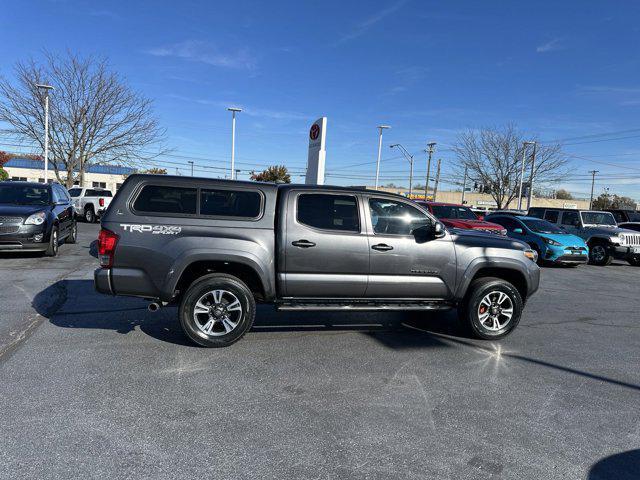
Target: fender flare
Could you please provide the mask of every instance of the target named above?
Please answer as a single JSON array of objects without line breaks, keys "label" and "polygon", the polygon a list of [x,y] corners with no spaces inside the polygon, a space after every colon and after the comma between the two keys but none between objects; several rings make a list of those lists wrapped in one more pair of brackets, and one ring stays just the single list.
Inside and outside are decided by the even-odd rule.
[{"label": "fender flare", "polygon": [[491,257],[475,258],[470,264],[469,264],[460,278],[455,295],[455,300],[462,300],[465,296],[472,281],[476,274],[483,268],[498,268],[515,271],[523,277],[526,284],[527,292],[530,290],[529,273],[525,263],[512,258]]},{"label": "fender flare", "polygon": [[265,265],[258,257],[251,253],[235,250],[217,249],[213,250],[209,249],[197,249],[189,249],[172,264],[160,289],[162,297],[167,299],[172,297],[178,282],[187,268],[195,262],[204,261],[220,261],[241,264],[252,269],[257,275],[265,294],[265,298],[271,298],[275,296],[275,286],[270,273],[274,266]]}]

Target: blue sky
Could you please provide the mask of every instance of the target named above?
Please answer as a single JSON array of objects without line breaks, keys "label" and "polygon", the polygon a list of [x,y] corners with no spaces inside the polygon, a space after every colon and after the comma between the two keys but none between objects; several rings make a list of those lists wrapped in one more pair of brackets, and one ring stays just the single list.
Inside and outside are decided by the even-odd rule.
[{"label": "blue sky", "polygon": [[168,133],[168,145],[175,150],[164,162],[167,167],[187,172],[186,160],[194,160],[197,174],[214,175],[230,161],[230,116],[225,107],[234,104],[245,109],[238,117],[236,161],[244,171],[277,163],[289,166],[299,181],[306,163],[308,125],[320,115],[328,116],[327,153],[327,183],[372,185],[377,149],[377,124],[389,124],[381,168],[382,182],[402,183],[408,172],[408,164],[387,146],[399,142],[416,155],[416,177],[424,177],[426,158],[421,151],[429,139],[439,143],[435,158],[443,158],[443,177],[449,180],[455,158],[447,148],[462,129],[513,123],[543,140],[567,139],[564,151],[574,156],[566,182],[551,187],[565,187],[579,194],[589,194],[588,170],[596,169],[609,178],[598,180],[596,193],[604,188],[640,198],[640,3],[588,1],[538,2],[419,1],[319,2],[293,1],[175,2],[149,1],[105,2],[58,0],[25,2],[2,1],[0,56],[0,74],[11,77],[14,61],[41,54],[42,48],[108,56],[111,64],[137,90],[154,99],[156,111]]}]

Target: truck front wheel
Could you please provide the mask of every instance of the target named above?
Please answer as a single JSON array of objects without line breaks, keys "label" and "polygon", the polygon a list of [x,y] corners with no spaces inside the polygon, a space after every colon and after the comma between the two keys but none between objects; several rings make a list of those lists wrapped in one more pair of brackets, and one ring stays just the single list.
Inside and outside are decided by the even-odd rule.
[{"label": "truck front wheel", "polygon": [[602,243],[596,243],[589,246],[589,263],[599,266],[606,266],[611,264],[613,260],[613,257],[609,251],[606,244]]},{"label": "truck front wheel", "polygon": [[179,310],[180,322],[184,332],[194,343],[206,347],[223,347],[228,346],[239,340],[252,326],[255,316],[256,307],[254,298],[252,293],[245,283],[233,276],[225,274],[211,274],[202,277],[191,284],[182,299]]},{"label": "truck front wheel", "polygon": [[516,288],[510,283],[502,279],[491,277],[484,277],[473,281],[460,309],[460,317],[463,324],[474,337],[485,339],[497,339],[505,337],[516,327],[520,320],[523,308],[522,297]]}]

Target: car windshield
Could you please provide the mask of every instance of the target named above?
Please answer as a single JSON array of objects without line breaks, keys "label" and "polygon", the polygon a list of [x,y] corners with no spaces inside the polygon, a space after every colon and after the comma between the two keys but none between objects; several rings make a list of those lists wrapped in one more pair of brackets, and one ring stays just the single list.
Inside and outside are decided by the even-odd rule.
[{"label": "car windshield", "polygon": [[80,188],[73,188],[68,191],[70,196],[73,197],[78,197],[81,195],[82,189]]},{"label": "car windshield", "polygon": [[591,211],[587,212],[580,212],[583,224],[595,225],[599,225],[616,226],[617,224],[613,215],[609,212],[604,212]]},{"label": "car windshield", "polygon": [[432,210],[434,215],[439,218],[450,219],[454,219],[477,220],[477,216],[472,212],[470,208],[466,207],[451,205],[433,205]]},{"label": "car windshield", "polygon": [[51,198],[49,188],[45,186],[19,185],[2,185],[0,188],[0,204],[29,205],[46,205],[51,203]]},{"label": "car windshield", "polygon": [[544,220],[532,219],[520,219],[529,229],[535,233],[552,234],[560,234],[567,233],[555,225],[549,222]]}]

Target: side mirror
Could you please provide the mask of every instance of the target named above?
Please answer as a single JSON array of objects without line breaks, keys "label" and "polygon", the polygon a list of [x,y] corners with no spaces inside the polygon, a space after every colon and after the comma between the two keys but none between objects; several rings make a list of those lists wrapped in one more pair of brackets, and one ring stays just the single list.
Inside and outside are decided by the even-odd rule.
[{"label": "side mirror", "polygon": [[412,230],[411,234],[415,236],[417,243],[423,243],[434,239],[443,237],[445,233],[444,225],[440,222],[436,222],[432,224],[423,225]]},{"label": "side mirror", "polygon": [[573,226],[577,228],[580,228],[580,224],[579,220],[575,220],[573,223]]},{"label": "side mirror", "polygon": [[522,235],[524,233],[522,228],[515,228],[513,231],[513,233],[517,234],[521,234]]}]

